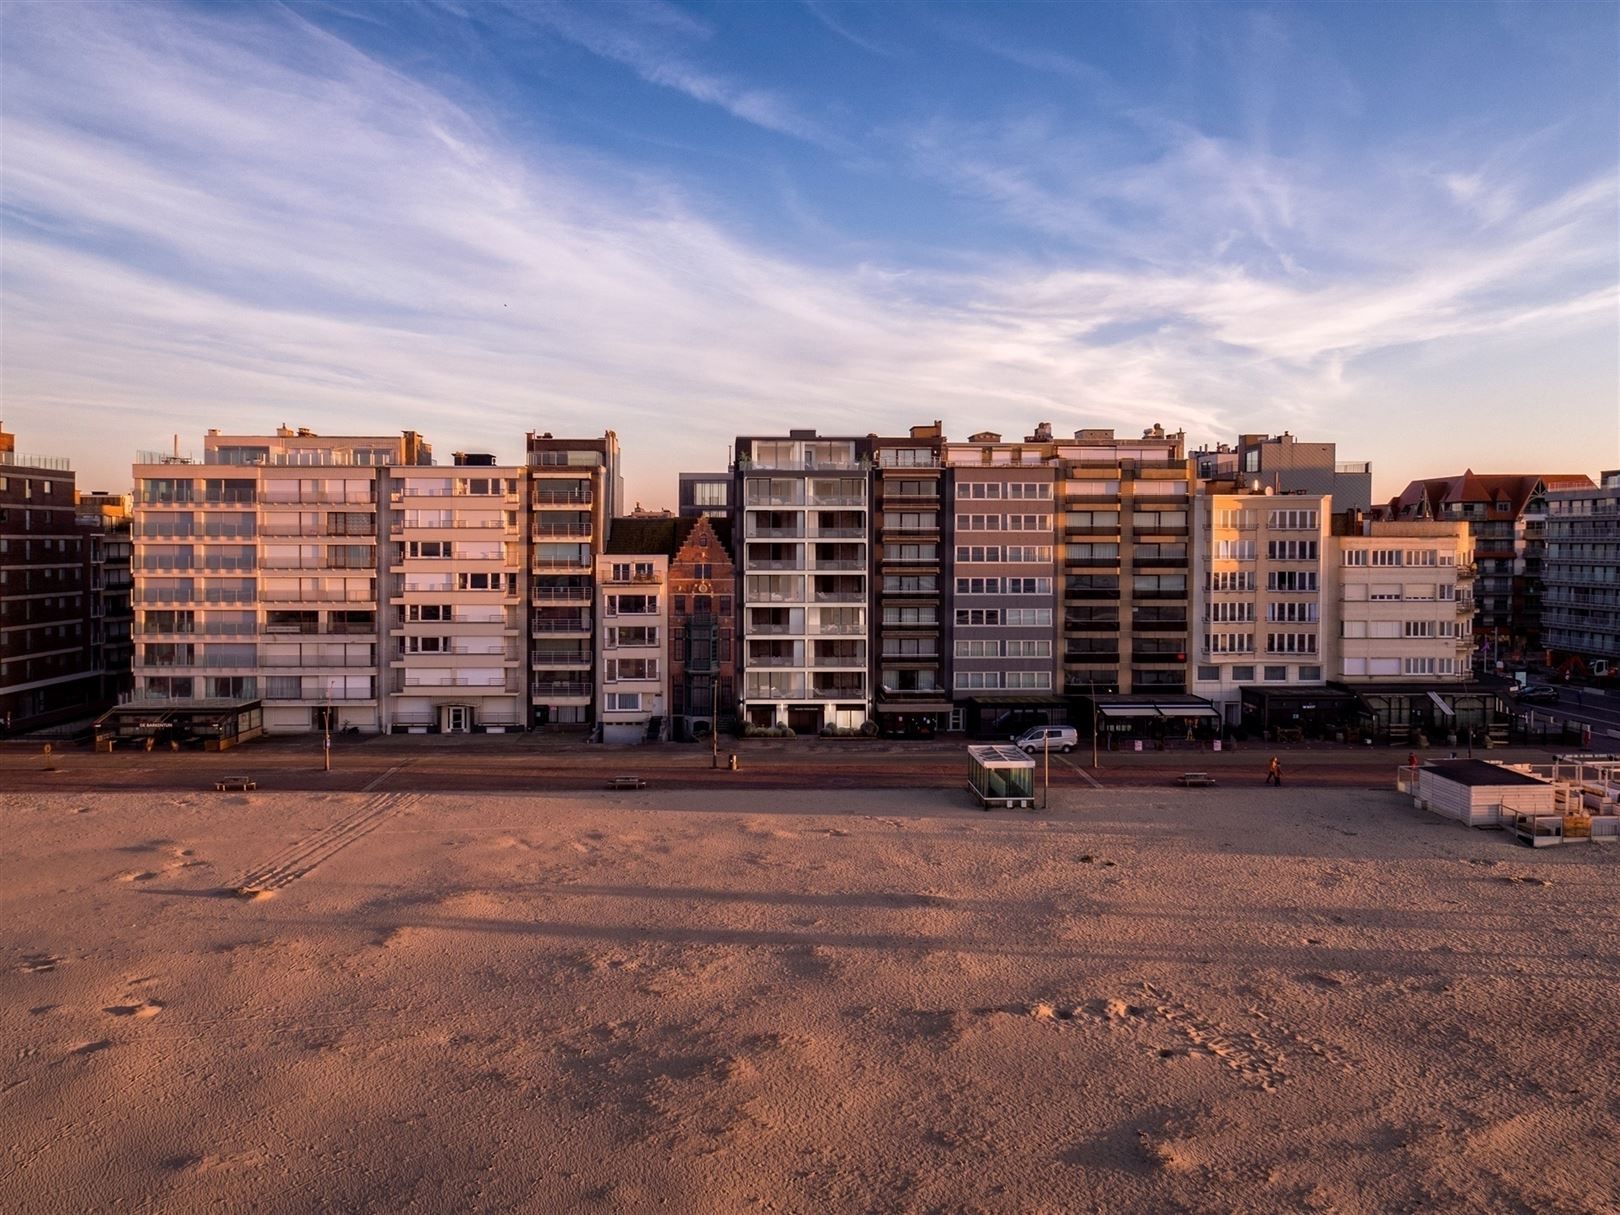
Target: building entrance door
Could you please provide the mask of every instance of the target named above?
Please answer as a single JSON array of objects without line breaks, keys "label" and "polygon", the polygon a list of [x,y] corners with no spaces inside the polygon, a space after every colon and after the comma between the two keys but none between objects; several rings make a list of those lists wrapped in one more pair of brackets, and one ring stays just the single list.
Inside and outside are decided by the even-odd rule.
[{"label": "building entrance door", "polygon": [[463,733],[470,732],[472,725],[472,710],[470,706],[460,705],[449,705],[442,708],[441,731],[448,733]]}]

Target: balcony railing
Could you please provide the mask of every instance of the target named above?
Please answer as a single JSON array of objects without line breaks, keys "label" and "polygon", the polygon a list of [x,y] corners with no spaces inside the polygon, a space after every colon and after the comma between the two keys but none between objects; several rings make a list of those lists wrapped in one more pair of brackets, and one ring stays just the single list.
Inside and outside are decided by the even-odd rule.
[{"label": "balcony railing", "polygon": [[590,696],[593,687],[589,682],[577,681],[551,681],[534,681],[531,685],[531,697],[573,697]]},{"label": "balcony railing", "polygon": [[817,591],[813,593],[814,603],[865,603],[867,596],[865,591]]},{"label": "balcony railing", "polygon": [[858,685],[833,687],[819,686],[811,688],[811,697],[818,699],[847,700],[865,699],[866,691],[864,684]]}]

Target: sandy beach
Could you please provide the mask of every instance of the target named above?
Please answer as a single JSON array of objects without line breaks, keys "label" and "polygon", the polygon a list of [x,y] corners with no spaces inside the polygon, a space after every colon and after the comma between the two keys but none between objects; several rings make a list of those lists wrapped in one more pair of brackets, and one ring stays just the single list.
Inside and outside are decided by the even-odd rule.
[{"label": "sandy beach", "polygon": [[976,811],[954,790],[699,790],[462,797],[408,792],[0,794],[0,1037],[0,1208],[13,1212],[368,1211],[1602,1212],[1620,1210],[1620,852],[1593,846],[1536,851],[1417,812],[1393,793],[1352,790],[1062,790],[1046,813]]}]

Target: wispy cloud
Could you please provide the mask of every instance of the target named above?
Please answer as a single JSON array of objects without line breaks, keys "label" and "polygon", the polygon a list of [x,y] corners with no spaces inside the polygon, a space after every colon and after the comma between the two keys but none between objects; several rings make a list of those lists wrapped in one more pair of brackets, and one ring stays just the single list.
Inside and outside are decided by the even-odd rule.
[{"label": "wispy cloud", "polygon": [[835,134],[804,114],[783,95],[698,66],[678,43],[709,32],[682,12],[665,5],[576,5],[544,3],[511,5],[502,10],[518,21],[541,27],[602,58],[629,68],[645,82],[676,91],[703,104],[716,106],[743,122],[827,148],[844,146]]},{"label": "wispy cloud", "polygon": [[[961,433],[982,424],[1171,424],[1210,438],[1245,425],[1320,425],[1356,398],[1355,360],[1415,343],[1601,325],[1614,316],[1614,181],[1601,177],[1484,226],[1470,213],[1397,235],[1420,211],[1405,195],[1371,206],[1388,178],[1335,205],[1298,165],[1167,125],[1161,150],[1143,162],[1090,173],[1083,138],[1036,119],[1019,128],[937,126],[913,162],[1053,239],[1052,247],[1014,257],[961,257],[951,272],[894,265],[869,251],[817,266],[740,238],[708,217],[692,193],[554,145],[514,146],[433,90],[302,24],[265,16],[252,26],[194,10],[34,6],[9,13],[3,99],[5,387],[11,422],[96,437],[82,454],[109,469],[175,430],[297,422],[351,430],[418,428],[448,443],[513,453],[523,429],[622,433],[636,497],[667,499],[673,467],[715,466],[729,435],[805,422],[858,434],[943,416]],[[1121,222],[1125,207],[1154,218],[1146,228]],[[1417,193],[1433,204],[1438,176],[1429,171]]]}]

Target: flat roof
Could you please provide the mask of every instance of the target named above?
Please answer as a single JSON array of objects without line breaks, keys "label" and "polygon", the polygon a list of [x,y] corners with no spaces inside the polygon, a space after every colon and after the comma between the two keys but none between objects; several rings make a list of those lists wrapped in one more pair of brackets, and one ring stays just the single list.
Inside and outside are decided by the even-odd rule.
[{"label": "flat roof", "polygon": [[1473,787],[1506,785],[1519,786],[1541,786],[1547,783],[1536,778],[1487,761],[1474,759],[1460,759],[1426,763],[1424,768],[1458,784]]}]

